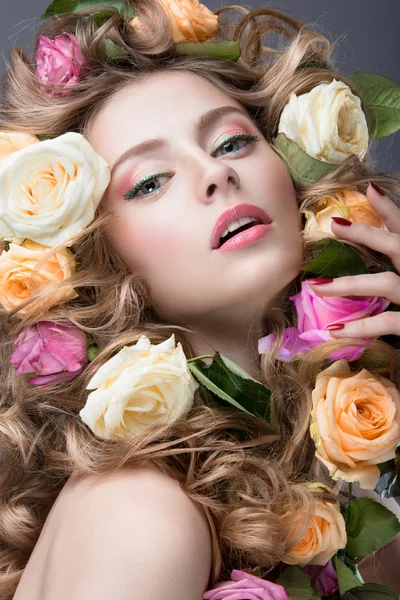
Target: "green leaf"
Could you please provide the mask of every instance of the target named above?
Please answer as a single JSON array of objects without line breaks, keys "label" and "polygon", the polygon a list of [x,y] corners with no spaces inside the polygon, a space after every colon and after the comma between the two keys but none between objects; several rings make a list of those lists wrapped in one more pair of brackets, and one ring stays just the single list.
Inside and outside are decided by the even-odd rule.
[{"label": "green leaf", "polygon": [[77,0],[54,0],[47,8],[45,12],[41,15],[41,19],[45,19],[55,14],[60,14],[73,12],[77,3]]},{"label": "green leaf", "polygon": [[225,60],[229,60],[236,61],[240,56],[240,51],[238,42],[234,41],[221,41],[219,42],[184,42],[176,44],[176,51],[178,55],[184,55],[207,56],[219,58]]},{"label": "green leaf", "polygon": [[343,513],[346,522],[347,544],[345,549],[348,554],[353,557],[362,557],[367,555],[383,546],[395,535],[400,531],[400,522],[394,513],[378,502],[370,498],[360,497],[351,500]]},{"label": "green leaf", "polygon": [[125,60],[126,56],[125,50],[120,46],[116,44],[110,39],[103,40],[104,49],[109,60]]},{"label": "green leaf", "polygon": [[337,574],[338,579],[339,591],[341,596],[346,592],[351,589],[360,585],[362,582],[353,572],[350,568],[343,563],[336,555],[333,559],[333,563]]},{"label": "green leaf", "polygon": [[319,600],[321,597],[321,593],[313,588],[311,584],[311,577],[306,573],[297,567],[295,566],[291,566],[284,569],[277,580],[276,583],[283,586],[288,595],[291,600]]},{"label": "green leaf", "polygon": [[48,135],[39,135],[35,136],[40,140],[38,141],[45,141],[51,139],[53,139],[58,136],[52,135],[54,136]]},{"label": "green leaf", "polygon": [[96,346],[92,346],[88,348],[88,358],[89,362],[91,362],[96,358],[100,351],[100,349]]},{"label": "green leaf", "polygon": [[111,7],[113,7],[117,9],[121,17],[132,18],[136,15],[132,7],[119,0],[80,0],[53,0],[41,17],[43,19],[44,19],[56,14],[77,13],[90,7],[92,8],[90,15],[100,11],[104,12]]},{"label": "green leaf", "polygon": [[247,379],[252,381],[258,384],[261,384],[257,380],[253,378],[243,369],[229,358],[221,354],[219,354],[219,356],[221,360],[230,371],[235,374],[243,378],[243,379]]},{"label": "green leaf", "polygon": [[339,276],[365,274],[369,273],[359,253],[352,247],[337,240],[330,238],[324,238],[313,244],[313,259],[307,263],[302,268],[303,271],[315,274],[334,277]]},{"label": "green leaf", "polygon": [[343,600],[400,600],[400,594],[394,590],[390,588],[376,584],[365,584],[349,591],[343,596]]},{"label": "green leaf", "polygon": [[306,68],[323,68],[323,65],[322,67],[321,63],[314,61],[310,61],[302,63],[295,69],[296,72]]},{"label": "green leaf", "polygon": [[93,19],[96,26],[96,27],[100,27],[102,25],[110,18],[111,14],[111,12],[106,10],[101,10],[103,11],[97,12],[93,15]]},{"label": "green leaf", "polygon": [[212,363],[208,366],[203,360],[199,359],[189,362],[189,367],[196,379],[217,397],[217,398],[226,402],[245,412],[258,416],[271,423],[271,390],[264,385],[243,372],[240,367],[225,357],[223,357],[217,352],[214,356]]},{"label": "green leaf", "polygon": [[338,167],[338,165],[328,163],[315,159],[302,150],[299,145],[289,138],[283,133],[279,133],[273,141],[271,147],[285,162],[291,175],[296,182],[305,185],[310,185],[316,183],[323,177]]},{"label": "green leaf", "polygon": [[360,91],[365,106],[366,116],[370,138],[375,139],[393,134],[400,129],[400,85],[385,76],[370,72],[357,72],[348,76],[356,84]]},{"label": "green leaf", "polygon": [[220,388],[211,381],[207,376],[203,374],[200,368],[198,368],[194,362],[189,363],[189,367],[192,373],[200,384],[204,385],[207,389],[215,394],[220,398],[224,400],[230,404],[243,411],[248,413],[248,411]]}]

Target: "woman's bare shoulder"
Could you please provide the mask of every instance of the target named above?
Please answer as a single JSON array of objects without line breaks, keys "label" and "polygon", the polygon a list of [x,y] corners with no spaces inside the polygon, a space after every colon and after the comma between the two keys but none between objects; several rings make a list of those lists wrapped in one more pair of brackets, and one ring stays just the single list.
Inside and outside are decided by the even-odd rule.
[{"label": "woman's bare shoulder", "polygon": [[49,523],[47,534],[51,549],[49,553],[46,568],[43,600],[56,597],[60,600],[82,600],[89,597],[103,598],[116,597],[120,600],[130,600],[134,597],[174,600],[178,597],[200,600],[207,585],[211,567],[211,538],[206,517],[198,505],[188,498],[177,482],[154,468],[123,469],[109,476],[93,476],[82,479],[70,478],[59,496]]}]

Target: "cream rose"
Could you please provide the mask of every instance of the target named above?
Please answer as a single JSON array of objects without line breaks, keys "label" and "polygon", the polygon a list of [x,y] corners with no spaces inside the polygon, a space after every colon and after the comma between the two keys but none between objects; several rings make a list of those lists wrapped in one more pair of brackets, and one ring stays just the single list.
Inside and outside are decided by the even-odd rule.
[{"label": "cream rose", "polygon": [[19,242],[26,238],[50,247],[66,243],[69,238],[83,229],[93,220],[96,208],[110,180],[109,166],[93,149],[89,143],[81,134],[70,132],[56,138],[31,145],[11,154],[5,159],[0,168],[0,237],[13,242]]},{"label": "cream rose", "polygon": [[154,346],[146,336],[142,336],[135,345],[123,347],[117,354],[100,367],[86,388],[93,391],[88,396],[86,404],[79,414],[83,422],[100,438],[130,437],[139,431],[153,424],[163,424],[174,421],[188,412],[192,406],[195,392],[198,386],[191,374],[180,342],[175,348],[175,338],[173,334],[169,339]]},{"label": "cream rose", "polygon": [[26,133],[13,131],[0,131],[0,166],[5,158],[11,154],[26,147],[39,142],[39,139],[35,136]]},{"label": "cream rose", "polygon": [[316,446],[316,457],[326,465],[332,478],[336,480],[340,479],[350,482],[359,480],[361,489],[374,489],[380,476],[380,472],[377,465],[395,457],[395,450],[399,440],[400,430],[400,394],[395,385],[388,379],[363,369],[352,375],[347,361],[340,360],[333,363],[325,370],[318,374],[312,396],[313,404],[310,431]]},{"label": "cream rose", "polygon": [[[172,28],[172,38],[175,43],[186,42],[203,42],[209,40],[218,30],[218,16],[213,13],[209,8],[199,2],[199,0],[163,0],[163,5],[168,11]],[[140,30],[141,26],[139,17],[134,17],[129,25]]]},{"label": "cream rose", "polygon": [[331,83],[323,83],[318,85],[309,92],[298,96],[294,92],[282,112],[278,129],[278,133],[282,133],[295,142],[309,155],[321,161],[334,164],[338,164],[351,155],[357,155],[362,159],[366,154],[368,147],[369,136],[366,118],[361,106],[360,98],[354,95],[349,87],[342,82],[334,79]]},{"label": "cream rose", "polygon": [[[314,565],[325,566],[326,564],[339,549],[343,549],[347,543],[347,539],[345,523],[344,519],[337,505],[320,500],[316,500],[314,513],[302,539],[290,547],[284,556],[282,561],[287,564],[303,567],[309,564]],[[305,509],[301,509],[294,512],[291,511],[282,516],[290,525],[291,537],[296,536],[296,531],[302,526],[307,515]]]},{"label": "cream rose", "polygon": [[[38,292],[67,279],[74,273],[75,267],[74,260],[70,252],[66,249],[58,251],[45,260],[43,264],[37,265],[51,249],[26,239],[21,245],[11,244],[8,251],[3,251],[0,257],[0,302],[6,310],[12,310]],[[75,290],[68,285],[62,290],[53,291],[51,298],[54,305],[60,302],[69,300],[77,297]],[[33,302],[19,312],[24,314],[30,311],[42,301],[38,300]]]},{"label": "cream rose", "polygon": [[306,209],[302,211],[306,216],[306,223],[304,229],[306,233],[319,232],[323,232],[334,236],[331,227],[331,217],[343,217],[353,222],[357,222],[364,223],[385,230],[387,230],[383,220],[372,208],[366,196],[354,190],[345,188],[332,195],[326,195],[321,198],[312,209]]}]

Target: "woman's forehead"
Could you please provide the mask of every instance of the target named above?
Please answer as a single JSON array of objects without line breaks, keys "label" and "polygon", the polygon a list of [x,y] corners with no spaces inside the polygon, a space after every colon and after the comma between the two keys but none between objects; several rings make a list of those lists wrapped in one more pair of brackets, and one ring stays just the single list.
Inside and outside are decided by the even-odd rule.
[{"label": "woman's forehead", "polygon": [[142,81],[130,83],[110,97],[88,125],[85,135],[95,149],[109,161],[115,159],[109,143],[112,139],[112,146],[118,146],[119,153],[125,150],[125,140],[131,146],[152,138],[173,138],[191,129],[204,113],[222,106],[230,106],[244,110],[240,103],[205,79],[192,73],[170,72],[154,73]]}]

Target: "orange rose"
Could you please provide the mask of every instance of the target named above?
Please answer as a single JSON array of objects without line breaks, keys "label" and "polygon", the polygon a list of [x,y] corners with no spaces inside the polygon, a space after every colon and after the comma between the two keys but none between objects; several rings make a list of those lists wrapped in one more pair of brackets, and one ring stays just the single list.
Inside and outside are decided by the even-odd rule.
[{"label": "orange rose", "polygon": [[326,465],[332,478],[336,480],[340,479],[350,482],[359,480],[362,489],[374,489],[380,476],[380,472],[377,465],[395,457],[395,450],[400,436],[400,394],[395,385],[390,380],[364,369],[352,375],[347,361],[340,360],[333,363],[317,376],[315,388],[312,393],[313,409],[312,407],[310,432],[316,446],[316,457]]},{"label": "orange rose", "polygon": [[[197,0],[163,0],[163,5],[169,12],[172,28],[172,38],[175,43],[184,42],[203,42],[209,40],[218,30],[218,17],[208,8]],[[140,29],[140,18],[134,17],[130,24],[132,27]]]},{"label": "orange rose", "polygon": [[[302,539],[291,546],[281,561],[287,564],[303,567],[308,564],[315,565],[324,566],[337,551],[344,548],[347,543],[347,537],[344,519],[337,505],[320,500],[316,500],[314,513]],[[299,527],[303,524],[306,517],[306,510],[303,508],[293,512],[288,512],[282,516],[290,525],[290,537],[294,537]]]},{"label": "orange rose", "polygon": [[381,217],[374,211],[365,195],[347,188],[333,195],[327,195],[322,197],[311,210],[306,208],[302,211],[306,216],[306,223],[304,229],[307,233],[318,232],[322,232],[330,234],[335,237],[331,229],[331,217],[342,217],[354,222],[359,222],[386,230],[387,229]]},{"label": "orange rose", "polygon": [[[48,252],[51,249],[26,239],[21,245],[11,243],[8,251],[4,251],[0,256],[0,302],[6,310],[12,310],[38,292],[54,284],[69,278],[74,272],[74,261],[70,252],[66,249],[57,252],[48,258],[35,270],[38,264]],[[67,289],[55,291],[52,299],[54,304],[77,297],[75,290],[70,285]],[[34,302],[19,312],[24,315],[38,303]]]},{"label": "orange rose", "polygon": [[32,135],[25,133],[20,132],[16,132],[0,131],[0,165],[6,157],[11,154],[28,146],[39,142],[38,138]]}]

